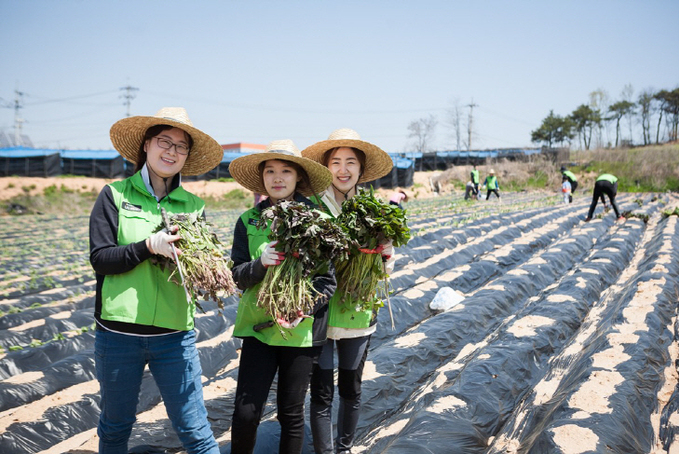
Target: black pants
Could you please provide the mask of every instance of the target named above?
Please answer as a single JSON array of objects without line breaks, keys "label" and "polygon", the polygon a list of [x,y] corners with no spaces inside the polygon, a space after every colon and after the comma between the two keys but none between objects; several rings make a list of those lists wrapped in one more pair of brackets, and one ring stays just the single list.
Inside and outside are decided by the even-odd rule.
[{"label": "black pants", "polygon": [[334,346],[337,346],[338,366],[338,387],[340,399],[337,420],[337,434],[336,453],[350,452],[353,445],[360,412],[360,404],[362,377],[363,371],[369,348],[370,336],[355,338],[334,340],[329,339],[318,362],[314,367],[311,384],[310,415],[315,454],[333,454],[335,450],[332,429],[332,406],[334,394]]},{"label": "black pants", "polygon": [[572,203],[573,199],[572,194],[574,193],[578,186],[578,182],[576,181],[572,181],[568,180],[571,184],[571,192],[569,196],[569,203]]},{"label": "black pants", "polygon": [[593,197],[588,213],[587,218],[591,220],[599,198],[605,204],[604,194],[608,196],[615,213],[616,218],[620,217],[620,213],[616,204],[615,199],[617,192],[617,183],[612,183],[605,180],[600,180],[595,183]]},{"label": "black pants", "polygon": [[268,394],[275,376],[278,371],[277,398],[277,416],[281,426],[281,434],[279,448],[279,453],[301,453],[304,441],[304,402],[311,378],[312,368],[320,353],[322,346],[305,348],[295,347],[269,346],[254,338],[244,338],[240,361],[232,427],[231,454],[253,453],[257,430]]},{"label": "black pants", "polygon": [[491,193],[493,193],[498,197],[496,198],[500,198],[499,190],[497,189],[488,189],[487,192],[486,200],[488,200],[490,196]]}]

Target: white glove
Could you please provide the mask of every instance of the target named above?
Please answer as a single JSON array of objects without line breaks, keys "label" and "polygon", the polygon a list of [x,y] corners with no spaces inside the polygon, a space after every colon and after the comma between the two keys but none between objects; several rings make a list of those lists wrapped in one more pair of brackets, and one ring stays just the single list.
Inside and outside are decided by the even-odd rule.
[{"label": "white glove", "polygon": [[390,239],[388,242],[381,245],[379,246],[382,257],[386,260],[388,260],[392,256],[394,252],[393,243]]},{"label": "white glove", "polygon": [[275,251],[275,247],[278,241],[273,241],[266,246],[261,255],[260,259],[263,265],[267,268],[271,266],[279,265],[285,258],[284,252]]},{"label": "white glove", "polygon": [[[169,234],[165,228],[146,239],[146,244],[151,253],[164,256],[173,259],[174,257],[172,243],[180,239],[181,237],[175,234]],[[175,248],[177,255],[181,255],[181,251],[177,248]]]}]

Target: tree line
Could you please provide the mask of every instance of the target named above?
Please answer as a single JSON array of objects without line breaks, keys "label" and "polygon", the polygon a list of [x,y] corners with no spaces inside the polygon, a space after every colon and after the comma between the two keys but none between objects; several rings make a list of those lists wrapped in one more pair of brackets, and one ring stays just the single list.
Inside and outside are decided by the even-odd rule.
[{"label": "tree line", "polygon": [[[594,148],[609,148],[613,146],[639,144],[648,145],[677,140],[679,125],[679,87],[672,90],[655,90],[647,89],[639,93],[635,101],[633,95],[634,91],[630,84],[622,90],[621,99],[611,102],[605,90],[598,90],[590,93],[590,102],[579,106],[570,114],[565,116],[555,115],[552,109],[539,128],[530,132],[533,143],[540,143],[550,148],[554,146],[570,146],[577,137],[579,147],[589,150],[594,144]],[[613,144],[611,129],[614,125],[615,139]]]}]

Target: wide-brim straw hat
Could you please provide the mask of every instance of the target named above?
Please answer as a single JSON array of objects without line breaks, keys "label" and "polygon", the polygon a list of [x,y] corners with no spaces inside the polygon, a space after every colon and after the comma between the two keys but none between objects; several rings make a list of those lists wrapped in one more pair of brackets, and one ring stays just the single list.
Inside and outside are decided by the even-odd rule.
[{"label": "wide-brim straw hat", "polygon": [[139,151],[147,129],[157,125],[167,125],[181,129],[191,136],[193,143],[181,172],[182,175],[190,176],[203,174],[216,167],[223,160],[223,149],[217,141],[207,134],[194,127],[185,109],[181,107],[163,107],[153,116],[137,116],[125,118],[117,122],[111,127],[110,135],[114,148],[127,160],[137,165]]},{"label": "wide-brim straw hat", "polygon": [[365,155],[366,159],[363,173],[359,179],[358,183],[368,182],[376,180],[388,174],[393,169],[393,161],[387,153],[377,146],[371,143],[362,140],[357,132],[348,128],[343,128],[333,131],[330,135],[327,140],[318,142],[308,147],[302,151],[302,155],[319,163],[323,163],[323,159],[326,152],[334,148],[345,147],[355,148],[361,150]]},{"label": "wide-brim straw hat", "polygon": [[237,182],[250,191],[262,194],[268,194],[263,182],[262,174],[259,167],[262,162],[269,160],[278,160],[294,162],[303,168],[310,180],[311,188],[303,188],[297,185],[297,191],[306,196],[321,192],[329,187],[333,178],[331,172],[325,167],[310,159],[303,157],[292,140],[285,139],[271,142],[264,151],[236,158],[229,164],[229,172]]}]

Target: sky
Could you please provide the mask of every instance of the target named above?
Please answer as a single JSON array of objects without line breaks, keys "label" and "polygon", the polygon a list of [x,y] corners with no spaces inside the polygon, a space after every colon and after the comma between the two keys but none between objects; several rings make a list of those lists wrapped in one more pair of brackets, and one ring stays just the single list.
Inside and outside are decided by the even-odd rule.
[{"label": "sky", "polygon": [[185,106],[194,125],[223,144],[238,142],[265,144],[278,139],[292,139],[300,149],[324,139],[336,128],[353,128],[365,140],[393,153],[414,150],[408,127],[414,121],[434,117],[438,123],[429,145],[432,150],[458,149],[452,113],[457,107],[460,117],[462,148],[466,148],[468,119],[472,117],[472,149],[532,147],[531,134],[551,111],[564,117],[589,100],[590,92],[604,90],[613,102],[621,99],[625,86],[633,87],[635,100],[641,90],[675,89],[679,84],[679,0],[511,0],[416,0],[309,1],[285,0],[181,0],[0,0],[0,131],[13,136],[18,90],[23,134],[28,135],[36,147],[68,149],[113,149],[108,135],[111,125],[128,114],[125,95],[130,92],[130,115],[152,115],[163,106]]}]

